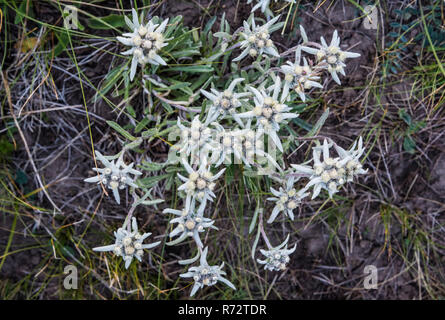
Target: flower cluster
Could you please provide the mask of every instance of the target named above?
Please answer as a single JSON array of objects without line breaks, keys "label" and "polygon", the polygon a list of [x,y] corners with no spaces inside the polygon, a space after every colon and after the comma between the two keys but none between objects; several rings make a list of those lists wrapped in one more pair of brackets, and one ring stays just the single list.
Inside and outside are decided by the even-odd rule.
[{"label": "flower cluster", "polygon": [[209,266],[207,259],[208,248],[206,247],[201,254],[200,261],[200,265],[196,267],[190,267],[186,273],[180,275],[180,277],[185,278],[193,278],[194,284],[190,296],[194,296],[198,289],[202,288],[205,286],[213,286],[219,281],[224,283],[233,289],[236,290],[235,286],[228,280],[222,276],[227,274],[222,270],[224,263],[219,266]]},{"label": "flower cluster", "polygon": [[285,104],[286,96],[282,93],[280,100],[278,96],[282,92],[281,79],[277,76],[274,85],[267,89],[262,89],[258,90],[252,87],[248,87],[254,94],[254,101],[255,107],[250,111],[237,115],[241,118],[255,119],[259,130],[263,131],[270,136],[274,143],[280,151],[283,151],[281,141],[277,133],[285,122],[284,120],[298,117],[298,114],[289,112],[290,108]]},{"label": "flower cluster", "polygon": [[275,197],[266,198],[267,200],[277,202],[272,212],[270,217],[267,222],[271,223],[275,220],[279,213],[283,211],[285,215],[289,217],[292,220],[294,220],[293,210],[297,208],[301,203],[303,198],[310,194],[305,192],[307,190],[303,189],[297,191],[294,187],[295,178],[292,176],[286,181],[285,188],[281,187],[277,191],[271,186],[271,192]]},{"label": "flower cluster", "polygon": [[276,17],[269,21],[265,24],[261,26],[256,25],[254,16],[252,16],[250,20],[250,24],[244,20],[243,26],[244,30],[240,35],[245,39],[240,43],[242,49],[244,49],[240,55],[231,61],[240,61],[248,55],[254,58],[261,55],[266,54],[272,56],[279,57],[278,52],[273,42],[270,38],[270,28],[279,20],[279,16]]},{"label": "flower cluster", "polygon": [[[322,147],[315,147],[313,151],[313,166],[292,164],[292,166],[295,170],[297,172],[310,175],[310,180],[304,189],[307,189],[314,186],[312,199],[316,198],[322,189],[324,189],[328,191],[330,198],[333,194],[337,193],[339,188],[347,182],[353,181],[354,176],[361,174],[365,174],[367,171],[363,169],[359,159],[364,152],[362,140],[360,136],[359,142],[354,144],[349,151],[347,151],[336,145],[335,147],[340,157],[331,158],[329,151],[331,146],[325,139]],[[321,159],[321,151],[323,156],[323,162]]]},{"label": "flower cluster", "polygon": [[[166,245],[176,245],[190,238],[199,251],[195,258],[177,261],[180,265],[191,264],[200,259],[198,266],[191,267],[179,277],[194,279],[191,297],[201,288],[214,285],[219,281],[234,289],[234,285],[225,278],[224,264],[211,266],[207,262],[208,249],[200,235],[212,229],[218,230],[213,219],[207,215],[216,196],[218,182],[227,168],[217,169],[222,164],[232,163],[231,158],[249,168],[249,174],[263,170],[259,157],[265,158],[280,171],[271,177],[281,185],[269,188],[273,196],[267,199],[275,204],[267,222],[272,224],[281,212],[290,220],[294,220],[294,210],[298,208],[313,188],[312,199],[316,198],[324,188],[331,197],[342,186],[365,172],[360,161],[364,151],[362,137],[348,151],[327,140],[313,148],[313,165],[304,164],[292,164],[292,169],[286,169],[284,155],[291,146],[280,135],[280,131],[293,119],[298,117],[293,104],[295,100],[306,101],[314,88],[323,89],[321,75],[326,69],[335,81],[340,84],[337,73],[344,75],[345,59],[359,57],[359,53],[341,51],[337,30],[333,35],[330,45],[321,37],[321,44],[309,42],[304,28],[300,27],[303,42],[295,48],[295,59],[270,69],[271,60],[280,62],[278,50],[271,38],[271,33],[283,25],[278,16],[261,25],[257,25],[253,14],[233,36],[224,31],[216,37],[225,37],[219,42],[218,52],[226,50],[230,41],[236,42],[228,51],[241,47],[241,54],[231,61],[240,61],[246,57],[259,58],[251,65],[261,73],[259,78],[253,80],[250,73],[242,72],[232,78],[218,91],[216,82],[210,84],[210,89],[205,90],[211,80],[207,81],[185,104],[177,105],[153,92],[165,104],[170,104],[180,109],[175,132],[180,131],[180,140],[172,150],[177,151],[184,173],[177,173],[177,190],[182,208],[167,208],[162,211],[172,226],[168,233],[170,240]],[[134,9],[132,20],[124,18],[132,31],[116,38],[124,44],[132,47],[123,55],[132,55],[130,79],[134,80],[137,64],[167,65],[160,55],[161,51],[167,44],[166,34],[173,34],[167,28],[168,18],[159,24],[152,19],[146,24],[141,23]],[[97,158],[105,167],[96,170],[98,175],[84,180],[88,182],[96,182],[113,191],[116,201],[120,203],[119,190],[130,186],[137,189],[134,178],[142,173],[123,162],[124,149],[119,156],[105,157],[96,151]],[[151,233],[140,234],[131,210],[124,224],[115,234],[115,244],[93,249],[97,251],[112,251],[124,259],[126,269],[134,258],[141,261],[144,249],[151,249],[160,243],[146,244],[142,243]],[[272,247],[263,230],[262,209],[258,227],[262,234],[268,249],[259,249],[266,259],[256,259],[266,270],[277,271],[285,270],[290,258],[296,247],[288,248],[289,235],[279,246]],[[199,92],[209,101],[202,103],[200,114],[189,118],[185,113],[189,110],[181,106],[192,104]],[[261,9],[269,20],[273,15],[269,8],[270,0],[260,0],[251,10]],[[125,146],[125,150],[139,146],[151,133],[134,139]],[[145,201],[153,189],[149,189],[141,200],[133,193],[136,200],[132,208],[140,204],[153,204],[157,201]],[[310,179],[304,187],[297,189],[301,176]],[[273,145],[281,152],[278,160],[272,156]],[[301,56],[302,52],[316,55],[315,61]],[[330,150],[334,146],[338,157],[330,157]],[[153,83],[161,84],[157,77],[151,79]],[[177,165],[169,158],[166,164]],[[174,173],[181,169],[169,167]],[[189,109],[199,114],[200,109]],[[219,57],[220,52],[208,59]],[[212,77],[217,81],[225,77]],[[264,136],[269,138],[269,142],[264,142]],[[285,0],[291,4],[295,0]],[[144,92],[150,92],[144,86]],[[302,139],[313,139],[309,136]]]},{"label": "flower cluster", "polygon": [[125,262],[125,268],[128,269],[134,257],[141,262],[142,257],[144,253],[144,249],[151,249],[155,247],[160,244],[160,241],[155,243],[147,244],[143,244],[144,240],[152,234],[148,233],[141,234],[138,230],[136,218],[132,217],[131,230],[127,219],[121,228],[114,232],[115,238],[115,243],[111,245],[93,248],[93,251],[104,252],[108,251],[112,251],[116,255],[122,257]]},{"label": "flower cluster", "polygon": [[344,67],[347,65],[344,63],[347,58],[355,58],[360,56],[360,54],[351,52],[343,51],[340,48],[340,39],[337,30],[335,30],[332,37],[331,42],[328,46],[324,38],[321,36],[321,47],[317,49],[305,46],[301,46],[301,50],[316,56],[318,62],[321,62],[320,66],[326,68],[336,83],[341,84],[340,80],[338,76],[337,72],[345,76]]},{"label": "flower cluster", "polygon": [[137,64],[144,65],[148,63],[155,65],[167,65],[163,58],[159,55],[159,51],[164,47],[168,45],[167,41],[164,37],[163,33],[168,23],[168,19],[164,20],[160,25],[153,23],[152,19],[145,25],[140,23],[136,10],[132,9],[132,21],[125,16],[125,20],[128,26],[133,31],[130,33],[125,33],[117,37],[117,40],[127,46],[132,46],[129,50],[122,52],[123,55],[132,55],[133,57],[131,62],[130,75],[130,80],[133,80],[136,72]]},{"label": "flower cluster", "polygon": [[85,182],[103,184],[107,188],[112,190],[115,199],[118,204],[120,204],[120,196],[118,190],[126,188],[128,186],[135,188],[139,187],[134,183],[135,179],[130,176],[131,175],[140,176],[142,173],[134,169],[133,170],[134,163],[127,165],[123,162],[122,156],[119,157],[115,164],[113,160],[109,160],[99,152],[95,150],[96,157],[106,168],[91,168],[98,173],[98,175],[84,180]]},{"label": "flower cluster", "polygon": [[290,249],[287,248],[287,244],[289,240],[289,234],[285,241],[276,247],[270,248],[268,250],[260,249],[260,252],[265,256],[265,260],[257,259],[257,262],[264,265],[264,269],[272,271],[282,271],[286,269],[287,264],[290,260],[289,255],[293,253],[296,249],[296,245]]}]

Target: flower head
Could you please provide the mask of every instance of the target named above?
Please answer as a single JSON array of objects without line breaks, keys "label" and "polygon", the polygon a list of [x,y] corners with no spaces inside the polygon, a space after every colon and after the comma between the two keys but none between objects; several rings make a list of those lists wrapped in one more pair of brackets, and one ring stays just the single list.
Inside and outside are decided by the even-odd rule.
[{"label": "flower head", "polygon": [[[313,159],[314,163],[312,167],[304,165],[298,165],[292,164],[292,167],[298,172],[310,175],[310,181],[305,187],[305,189],[315,186],[314,187],[312,199],[317,198],[322,188],[328,191],[330,198],[333,194],[337,193],[339,188],[347,182],[352,181],[355,175],[367,173],[362,168],[359,158],[363,152],[362,143],[360,138],[358,150],[354,150],[356,143],[348,152],[338,147],[335,148],[341,157],[332,158],[329,153],[330,145],[325,139],[322,147],[313,147]],[[323,162],[321,159],[321,151],[323,156]]]},{"label": "flower head", "polygon": [[294,187],[295,180],[292,175],[287,181],[284,188],[280,187],[278,191],[271,187],[271,192],[275,197],[266,198],[267,200],[277,202],[272,212],[270,217],[267,222],[272,223],[281,211],[292,220],[294,220],[293,210],[298,207],[301,203],[303,198],[310,194],[305,191],[305,189],[299,190],[298,193]]},{"label": "flower head", "polygon": [[169,213],[176,215],[177,217],[172,219],[169,223],[177,223],[177,226],[170,232],[169,237],[172,238],[178,236],[178,238],[166,244],[169,245],[174,245],[180,243],[188,237],[192,237],[195,241],[198,247],[202,248],[203,244],[198,233],[204,232],[206,228],[219,229],[214,226],[213,227],[214,221],[211,219],[203,217],[204,208],[205,206],[203,202],[196,211],[195,206],[195,200],[187,196],[186,205],[183,210],[167,209],[163,211],[164,214]]},{"label": "flower head", "polygon": [[117,36],[117,40],[127,46],[132,46],[129,50],[121,53],[124,55],[133,55],[130,72],[130,80],[133,80],[136,72],[137,64],[144,65],[148,63],[155,65],[166,65],[166,62],[159,55],[159,51],[164,47],[168,45],[167,41],[164,37],[163,33],[167,25],[169,19],[164,20],[161,24],[155,24],[152,19],[145,25],[139,22],[136,10],[132,8],[132,22],[129,18],[125,17],[125,20],[128,26],[132,31],[131,33],[125,33],[121,36]]},{"label": "flower head", "polygon": [[128,269],[134,257],[141,262],[141,259],[144,253],[144,249],[151,249],[160,244],[160,241],[154,243],[148,244],[143,244],[144,240],[152,234],[148,233],[141,234],[138,230],[136,218],[133,217],[131,226],[133,230],[129,229],[128,220],[126,220],[121,228],[114,232],[115,238],[115,244],[99,247],[93,248],[93,251],[103,252],[107,251],[111,251],[118,256],[121,256],[125,262],[125,268]]},{"label": "flower head", "polygon": [[286,269],[286,266],[290,259],[289,256],[291,254],[296,250],[296,243],[293,248],[289,249],[287,248],[287,244],[289,240],[289,234],[285,241],[277,247],[271,248],[268,250],[260,249],[260,251],[266,258],[263,260],[257,259],[257,262],[264,265],[264,269],[272,271],[282,271]]},{"label": "flower head", "polygon": [[199,116],[197,114],[192,121],[190,127],[185,127],[181,122],[178,116],[177,125],[181,132],[181,139],[179,148],[179,152],[182,157],[192,155],[206,155],[208,151],[212,149],[211,147],[212,141],[212,129],[208,125],[208,121],[202,122],[199,120]]},{"label": "flower head", "polygon": [[280,100],[278,96],[282,92],[281,81],[279,77],[276,77],[275,84],[266,90],[262,89],[258,90],[252,87],[248,87],[254,94],[254,102],[255,106],[253,110],[238,115],[241,118],[245,118],[256,119],[258,129],[262,130],[271,137],[273,141],[279,150],[283,151],[282,145],[277,133],[286,119],[294,118],[298,117],[298,114],[290,113],[290,108],[285,104],[286,96],[282,93]]},{"label": "flower head", "polygon": [[178,173],[178,177],[184,182],[178,189],[179,191],[184,190],[188,197],[192,197],[197,199],[202,202],[206,203],[207,200],[213,201],[216,196],[213,192],[216,186],[216,180],[225,172],[225,168],[221,170],[216,174],[212,174],[210,167],[205,157],[201,158],[201,163],[198,170],[194,170],[186,160],[182,158],[182,163],[188,174],[188,177],[185,177]]},{"label": "flower head", "polygon": [[242,49],[244,49],[240,55],[231,61],[239,61],[248,55],[254,58],[261,55],[266,54],[272,56],[279,57],[278,52],[273,42],[270,38],[270,30],[273,25],[280,18],[278,16],[269,21],[265,24],[261,26],[257,26],[255,23],[255,18],[252,14],[250,21],[250,24],[246,21],[243,22],[244,30],[240,35],[245,39],[240,43]]},{"label": "flower head", "polygon": [[200,261],[200,265],[196,267],[190,267],[188,271],[184,274],[180,274],[180,277],[185,278],[194,278],[194,285],[191,292],[190,296],[194,296],[198,289],[202,288],[205,286],[213,286],[219,281],[224,283],[234,290],[236,290],[235,286],[228,280],[223,277],[226,273],[222,270],[224,263],[219,266],[209,266],[207,260],[208,246],[201,253]]},{"label": "flower head", "polygon": [[105,187],[112,190],[115,199],[118,204],[120,203],[119,189],[123,189],[129,186],[136,188],[139,187],[133,182],[136,180],[129,175],[141,175],[142,173],[134,169],[133,170],[134,162],[127,165],[123,162],[122,157],[117,160],[115,164],[113,160],[109,160],[99,152],[95,150],[96,157],[106,168],[91,168],[98,173],[98,175],[84,180],[86,182],[93,183],[97,182],[98,184],[102,183]]},{"label": "flower head", "polygon": [[345,76],[344,67],[347,65],[344,63],[347,58],[355,58],[361,55],[358,53],[348,52],[340,50],[340,39],[337,30],[335,30],[332,37],[331,43],[328,45],[323,37],[321,37],[321,49],[316,49],[304,46],[300,47],[304,51],[316,55],[318,61],[324,62],[328,71],[336,83],[341,84],[340,80],[338,76],[337,72]]},{"label": "flower head", "polygon": [[244,78],[235,78],[230,84],[227,89],[222,92],[216,91],[218,90],[212,88],[210,92],[201,89],[201,91],[211,102],[212,100],[212,105],[209,110],[207,116],[206,122],[210,123],[216,120],[220,117],[224,117],[230,115],[242,128],[244,125],[235,112],[237,108],[241,106],[241,101],[246,97],[251,94],[246,92],[238,93],[234,92],[234,89],[237,84],[245,80]]},{"label": "flower head", "polygon": [[[294,63],[287,61],[287,65],[282,65],[281,68],[285,75],[285,81],[283,89],[283,93],[286,97],[290,89],[294,90],[300,97],[304,103],[306,98],[305,92],[315,87],[320,88],[324,87],[318,82],[320,78],[315,71],[309,65],[306,59],[303,57],[303,65],[300,65],[301,55],[301,50],[297,49]],[[290,99],[290,96],[287,98]]]}]

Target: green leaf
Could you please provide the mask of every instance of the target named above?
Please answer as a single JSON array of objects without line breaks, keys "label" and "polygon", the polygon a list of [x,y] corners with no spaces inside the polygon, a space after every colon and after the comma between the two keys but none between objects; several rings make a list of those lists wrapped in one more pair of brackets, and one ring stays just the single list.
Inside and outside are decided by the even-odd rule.
[{"label": "green leaf", "polygon": [[415,142],[410,136],[406,136],[404,139],[403,146],[404,150],[411,154],[414,154],[415,152],[416,143]]},{"label": "green leaf", "polygon": [[168,71],[181,71],[195,73],[203,73],[212,72],[214,71],[213,67],[206,65],[193,65],[191,66],[178,66],[169,68]]},{"label": "green leaf", "polygon": [[87,22],[88,26],[93,29],[107,30],[111,27],[118,28],[124,27],[126,24],[124,18],[124,16],[116,14],[110,14],[110,15],[103,17],[96,17],[88,19]]},{"label": "green leaf", "polygon": [[120,125],[113,121],[107,121],[107,124],[123,136],[128,139],[132,141],[136,140],[137,138],[133,136],[121,127]]}]

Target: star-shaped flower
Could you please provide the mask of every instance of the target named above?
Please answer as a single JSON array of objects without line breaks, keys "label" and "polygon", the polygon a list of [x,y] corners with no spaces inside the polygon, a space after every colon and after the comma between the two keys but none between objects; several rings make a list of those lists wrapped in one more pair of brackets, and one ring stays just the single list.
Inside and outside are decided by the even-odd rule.
[{"label": "star-shaped flower", "polygon": [[160,244],[160,241],[154,243],[148,244],[143,244],[144,240],[152,234],[148,233],[141,234],[138,230],[136,218],[133,217],[131,226],[132,230],[130,228],[128,224],[128,220],[126,220],[121,228],[114,232],[115,238],[115,244],[99,247],[93,248],[93,251],[104,252],[111,251],[118,256],[121,256],[125,262],[125,268],[128,269],[134,257],[141,262],[142,257],[144,253],[144,249],[151,249],[155,247]]}]

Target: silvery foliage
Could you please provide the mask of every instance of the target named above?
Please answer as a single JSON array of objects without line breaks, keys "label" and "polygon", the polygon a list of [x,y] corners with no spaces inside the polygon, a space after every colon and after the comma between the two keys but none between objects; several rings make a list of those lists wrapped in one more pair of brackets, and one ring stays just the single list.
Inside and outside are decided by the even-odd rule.
[{"label": "silvery foliage", "polygon": [[234,92],[234,89],[237,84],[245,80],[244,78],[235,78],[229,85],[227,89],[222,92],[217,91],[216,89],[212,88],[210,92],[200,89],[201,93],[209,99],[213,103],[207,113],[206,123],[210,123],[218,119],[223,118],[229,114],[242,128],[244,125],[237,115],[235,110],[243,104],[241,103],[246,101],[243,98],[250,96],[250,93],[246,92],[242,92],[238,93]]},{"label": "silvery foliage", "polygon": [[126,23],[132,32],[123,34],[116,39],[127,46],[131,46],[132,48],[121,53],[124,55],[132,55],[132,58],[130,72],[130,80],[132,81],[135,75],[138,63],[143,66],[148,63],[155,65],[166,65],[166,63],[159,54],[159,51],[164,47],[168,45],[167,40],[170,39],[165,39],[163,33],[168,23],[169,18],[165,20],[160,24],[155,24],[152,19],[146,24],[140,23],[136,10],[132,8],[132,21],[127,17],[125,16]]},{"label": "silvery foliage", "polygon": [[[271,11],[269,6],[271,1],[272,0],[256,0],[257,4],[253,6],[252,10],[250,11],[253,12],[257,10],[257,9],[261,9],[261,11],[267,18],[268,19],[273,16],[273,12]],[[283,0],[286,2],[291,3],[295,3],[295,0]],[[252,2],[253,0],[247,0],[247,4],[253,3]],[[277,2],[277,0],[274,1]]]},{"label": "silvery foliage", "polygon": [[292,220],[294,220],[293,210],[297,208],[301,203],[303,198],[304,198],[310,194],[306,192],[306,189],[302,189],[297,192],[294,187],[294,183],[300,179],[295,180],[294,176],[290,176],[287,180],[285,184],[285,188],[281,187],[277,190],[272,187],[270,189],[272,193],[275,197],[271,197],[267,198],[267,200],[276,202],[276,204],[267,223],[272,223],[276,218],[281,211],[288,217]]},{"label": "silvery foliage", "polygon": [[[272,140],[279,150],[283,153],[283,148],[280,139],[278,135],[281,125],[285,124],[285,120],[298,117],[298,114],[289,112],[290,108],[284,103],[287,97],[282,92],[281,79],[277,76],[274,85],[266,89],[261,89],[259,90],[252,87],[248,87],[254,94],[254,101],[255,107],[250,111],[237,115],[241,118],[256,119],[256,124],[258,129],[269,135]],[[281,92],[281,98],[278,97]]]},{"label": "silvery foliage", "polygon": [[[345,76],[344,67],[347,65],[344,63],[347,58],[355,58],[361,55],[358,53],[343,51],[340,48],[340,39],[337,30],[335,30],[332,37],[330,44],[328,45],[323,37],[320,38],[321,42],[321,48],[313,48],[305,46],[302,46],[301,49],[306,52],[311,54],[316,55],[317,61],[322,64],[318,64],[324,67],[329,72],[336,83],[341,84],[340,80],[337,73],[339,73]],[[299,27],[302,31],[302,36],[307,39],[307,37],[303,27]]]},{"label": "silvery foliage", "polygon": [[116,255],[122,257],[125,262],[125,268],[128,269],[134,257],[141,262],[144,253],[144,249],[151,249],[155,247],[160,244],[160,241],[154,243],[148,244],[143,244],[144,240],[152,234],[150,233],[145,233],[141,234],[138,229],[136,218],[133,217],[131,225],[132,229],[128,228],[128,220],[126,220],[121,228],[114,232],[115,240],[115,244],[99,247],[93,248],[93,251],[104,252],[108,251],[112,251]]},{"label": "silvery foliage", "polygon": [[133,170],[134,162],[127,165],[123,162],[122,156],[119,157],[116,163],[109,157],[103,156],[99,151],[95,151],[96,157],[106,168],[92,168],[92,170],[98,172],[98,175],[90,178],[84,179],[85,182],[103,184],[105,188],[111,189],[114,197],[117,203],[120,204],[120,198],[118,190],[126,188],[128,186],[135,188],[139,188],[135,183],[135,178],[129,175],[140,176],[142,173],[134,169]]},{"label": "silvery foliage", "polygon": [[194,284],[190,294],[190,296],[194,296],[198,289],[202,288],[205,286],[211,286],[215,285],[219,280],[233,289],[236,290],[235,286],[228,280],[222,276],[227,275],[222,269],[224,266],[224,262],[219,266],[209,266],[207,260],[208,246],[201,253],[200,261],[200,265],[195,267],[190,267],[186,273],[180,275],[180,277],[185,278],[193,278]]},{"label": "silvery foliage", "polygon": [[177,210],[168,208],[163,211],[164,214],[173,214],[178,217],[171,219],[169,224],[178,224],[170,233],[168,237],[172,238],[178,236],[177,239],[167,243],[167,245],[174,245],[183,241],[189,237],[193,238],[199,248],[203,248],[203,244],[198,233],[204,232],[206,228],[212,228],[218,231],[217,227],[213,226],[214,220],[203,216],[204,212],[205,204],[203,201],[197,210],[196,208],[195,199],[187,196],[186,205],[183,210]]},{"label": "silvery foliage", "polygon": [[289,249],[287,248],[287,244],[289,240],[289,234],[285,241],[276,247],[270,248],[268,250],[260,249],[260,252],[265,256],[264,260],[257,259],[257,262],[264,265],[264,269],[272,271],[282,271],[286,269],[287,264],[290,260],[289,255],[293,253],[296,249],[296,243],[293,248]]},{"label": "silvery foliage", "polygon": [[264,54],[276,57],[280,57],[279,56],[278,52],[273,42],[270,38],[270,30],[273,26],[278,20],[279,16],[276,17],[261,26],[257,26],[255,22],[255,18],[253,15],[249,18],[250,24],[246,21],[243,22],[244,31],[240,33],[241,36],[244,40],[240,42],[241,47],[243,50],[241,54],[237,57],[232,60],[233,62],[240,61],[248,55],[254,58],[258,56],[262,56]]},{"label": "silvery foliage", "polygon": [[283,95],[288,97],[290,100],[290,95],[288,96],[290,89],[295,91],[299,96],[304,103],[306,99],[305,92],[315,87],[318,88],[323,88],[323,86],[318,82],[320,79],[315,70],[310,66],[305,58],[303,58],[303,65],[301,65],[301,51],[299,47],[295,52],[295,62],[286,61],[287,65],[282,65],[281,69],[285,75],[285,81],[283,89]]},{"label": "silvery foliage", "polygon": [[[338,192],[339,188],[347,182],[353,181],[354,176],[366,173],[368,171],[363,169],[359,159],[364,152],[362,139],[360,136],[358,143],[356,141],[351,148],[347,151],[338,146],[334,146],[339,156],[339,157],[331,158],[329,150],[332,145],[325,139],[322,146],[313,148],[313,166],[292,164],[292,166],[296,172],[310,175],[310,180],[305,187],[306,189],[314,186],[312,197],[312,199],[316,198],[322,189],[324,189],[328,191],[330,198],[334,194]],[[323,155],[323,160],[321,160],[321,155]]]}]

